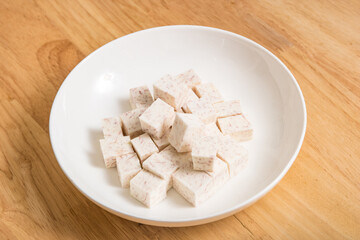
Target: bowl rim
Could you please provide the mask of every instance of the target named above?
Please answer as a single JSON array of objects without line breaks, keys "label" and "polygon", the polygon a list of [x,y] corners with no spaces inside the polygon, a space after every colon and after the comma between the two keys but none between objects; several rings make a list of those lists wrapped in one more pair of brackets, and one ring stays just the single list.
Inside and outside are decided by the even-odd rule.
[{"label": "bowl rim", "polygon": [[[49,133],[51,145],[56,159],[63,172],[73,185],[86,197],[97,205],[114,214],[126,219],[140,223],[158,226],[189,226],[202,224],[222,219],[239,211],[249,206],[261,198],[278,184],[288,171],[294,162],[301,148],[305,135],[307,123],[307,114],[305,102],[301,89],[294,76],[282,61],[271,52],[264,47],[252,40],[248,38],[229,31],[211,27],[195,25],[166,25],[168,26],[163,26],[145,29],[131,33],[113,40],[101,46],[87,56],[76,65],[67,76],[61,85],[55,97],[51,108],[49,120]],[[290,78],[295,86],[300,98],[303,111],[303,125],[301,131],[301,135],[294,153],[285,167],[275,179],[260,191],[245,201],[223,211],[200,217],[177,220],[161,220],[141,217],[126,213],[120,212],[115,209],[108,207],[97,201],[87,194],[79,187],[66,170],[59,159],[59,150],[56,146],[53,132],[54,114],[53,114],[56,104],[58,106],[59,96],[63,88],[69,81],[73,73],[79,66],[83,64],[97,52],[101,50],[106,46],[116,41],[122,40],[134,35],[157,31],[165,31],[169,29],[184,29],[205,30],[228,35],[242,40],[270,55],[289,74]]]}]

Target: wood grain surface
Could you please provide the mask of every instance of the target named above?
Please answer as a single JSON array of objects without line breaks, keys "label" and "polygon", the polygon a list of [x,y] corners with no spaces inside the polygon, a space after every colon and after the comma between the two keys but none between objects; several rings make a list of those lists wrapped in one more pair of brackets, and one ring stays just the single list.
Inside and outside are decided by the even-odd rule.
[{"label": "wood grain surface", "polygon": [[[173,1],[167,0],[155,1],[37,0],[1,0],[0,8],[0,239],[360,239],[360,1],[317,0],[291,1],[211,1],[207,0]],[[175,24],[189,24],[211,26],[235,32],[258,42],[279,57],[294,74],[303,92],[306,101],[308,114],[308,125],[304,143],[297,160],[282,181],[266,196],[250,207],[228,218],[212,223],[194,227],[178,228],[166,228],[147,226],[122,219],[107,212],[86,199],[70,182],[62,172],[53,154],[48,135],[48,122],[51,105],[57,91],[67,74],[87,55],[102,45],[114,39],[139,30],[159,26]]]}]

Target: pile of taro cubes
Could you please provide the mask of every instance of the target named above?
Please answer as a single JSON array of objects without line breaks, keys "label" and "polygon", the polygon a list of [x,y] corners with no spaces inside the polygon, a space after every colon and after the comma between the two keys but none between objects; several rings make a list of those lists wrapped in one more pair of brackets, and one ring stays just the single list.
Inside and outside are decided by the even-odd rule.
[{"label": "pile of taro cubes", "polygon": [[213,83],[203,83],[193,69],[173,77],[167,74],[153,84],[153,97],[147,85],[129,89],[129,100],[132,110],[124,113],[117,117],[103,119],[103,128],[104,138],[100,142],[106,168],[116,167],[122,188],[130,188],[130,195],[150,208],[166,198],[168,189],[173,188],[183,197],[196,207],[208,199],[231,178],[235,176],[246,166],[248,158],[248,152],[240,143],[251,139],[253,131],[251,125],[244,115],[238,100],[225,100]]}]

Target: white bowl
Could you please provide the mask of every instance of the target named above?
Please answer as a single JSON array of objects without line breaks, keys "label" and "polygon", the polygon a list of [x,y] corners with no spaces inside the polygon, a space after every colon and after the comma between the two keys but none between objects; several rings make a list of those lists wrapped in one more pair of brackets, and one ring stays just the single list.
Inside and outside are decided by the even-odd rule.
[{"label": "white bowl", "polygon": [[[111,212],[124,218],[142,223],[163,226],[185,226],[201,224],[223,218],[250,205],[271,190],[282,178],[295,160],[302,144],[306,128],[306,112],[305,103],[300,89],[294,77],[282,62],[265,48],[246,38],[233,33],[213,28],[196,26],[166,26],[137,32],[117,39],[103,46],[84,59],[68,76],[59,90],[53,104],[50,117],[50,136],[53,149],[60,166],[73,184],[86,196],[98,205]],[[128,189],[121,189],[115,168],[105,169],[98,141],[102,138],[101,127],[101,119],[119,114],[129,110],[128,95],[129,88],[147,84],[150,88],[153,83],[165,74],[177,74],[191,68],[195,69],[203,81],[214,83],[226,99],[238,99],[242,102],[243,110],[253,124],[254,132],[253,140],[244,144],[249,150],[249,163],[246,169],[230,181],[214,196],[203,205],[194,208],[172,189],[168,193],[168,197],[158,205],[150,209],[145,207],[130,196]]]}]

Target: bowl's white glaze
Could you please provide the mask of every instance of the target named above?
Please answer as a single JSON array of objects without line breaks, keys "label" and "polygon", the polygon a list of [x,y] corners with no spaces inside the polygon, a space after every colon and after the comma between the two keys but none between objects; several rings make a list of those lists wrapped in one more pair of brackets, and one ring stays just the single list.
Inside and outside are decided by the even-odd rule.
[{"label": "bowl's white glaze", "polygon": [[[50,136],[55,155],[61,167],[70,180],[84,195],[103,208],[124,218],[143,223],[164,226],[183,226],[200,224],[220,219],[244,208],[257,200],[273,188],[286,173],[294,161],[300,149],[306,129],[306,112],[305,103],[300,89],[295,79],[283,63],[265,48],[246,38],[233,33],[213,28],[196,26],[167,26],[140,31],[117,39],[103,46],[88,56],[71,72],[62,85],[53,103],[50,118]],[[115,169],[105,169],[98,142],[101,137],[101,118],[113,116],[129,110],[128,95],[129,88],[147,84],[149,87],[165,73],[177,74],[192,67],[204,81],[214,82],[226,99],[240,99],[245,113],[254,126],[254,140],[244,144],[249,150],[249,165],[240,175],[230,181],[213,197],[201,206],[194,208],[173,190],[168,191],[168,198],[150,210],[130,196],[128,189],[121,189]]]}]

